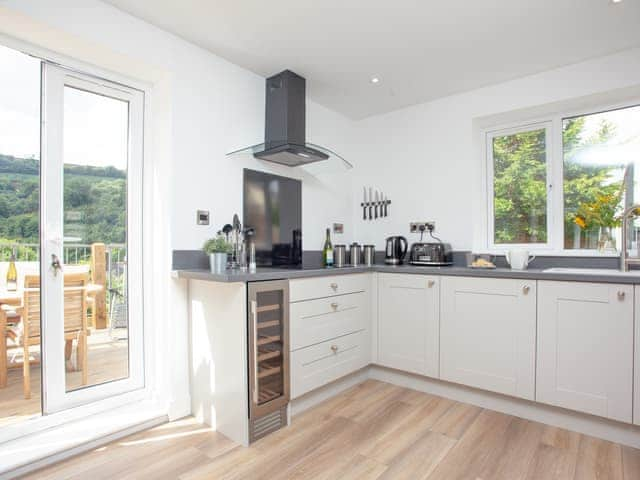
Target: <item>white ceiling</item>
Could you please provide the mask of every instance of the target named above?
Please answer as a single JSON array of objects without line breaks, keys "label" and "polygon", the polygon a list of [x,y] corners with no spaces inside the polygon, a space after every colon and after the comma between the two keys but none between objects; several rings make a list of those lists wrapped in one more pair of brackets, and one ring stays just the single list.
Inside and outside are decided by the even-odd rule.
[{"label": "white ceiling", "polygon": [[[320,0],[105,0],[110,4],[186,39],[263,76],[290,69],[307,78],[308,96],[317,102],[355,119],[504,81],[640,45],[640,0],[624,0],[617,5],[605,0]],[[369,83],[372,75],[381,78],[377,85]]]}]

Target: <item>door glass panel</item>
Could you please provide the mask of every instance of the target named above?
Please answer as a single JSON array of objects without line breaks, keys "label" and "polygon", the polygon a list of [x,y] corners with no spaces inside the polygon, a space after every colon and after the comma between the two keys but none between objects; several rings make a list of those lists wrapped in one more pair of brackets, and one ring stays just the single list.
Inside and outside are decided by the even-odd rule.
[{"label": "door glass panel", "polygon": [[40,61],[11,49],[0,47],[0,433],[4,427],[41,414],[41,366],[39,244],[40,232],[39,224],[40,212]]},{"label": "door glass panel", "polygon": [[64,90],[64,125],[63,134],[64,168],[63,178],[64,198],[63,215],[64,229],[64,318],[66,390],[70,391],[128,377],[129,373],[128,301],[127,286],[127,164],[128,158],[129,102],[66,86]]},{"label": "door glass panel", "polygon": [[283,344],[284,339],[283,320],[283,290],[278,290],[257,293],[257,309],[256,313],[257,321],[257,387],[258,396],[256,404],[261,405],[282,396],[284,391]]}]

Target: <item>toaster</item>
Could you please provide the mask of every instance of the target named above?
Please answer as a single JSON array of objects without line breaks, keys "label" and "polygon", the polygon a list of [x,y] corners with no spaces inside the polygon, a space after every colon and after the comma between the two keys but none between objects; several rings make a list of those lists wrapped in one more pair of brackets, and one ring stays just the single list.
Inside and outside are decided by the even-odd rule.
[{"label": "toaster", "polygon": [[436,242],[438,243],[413,243],[411,246],[409,256],[409,264],[413,265],[434,266],[445,266],[452,265],[452,253],[450,244]]}]

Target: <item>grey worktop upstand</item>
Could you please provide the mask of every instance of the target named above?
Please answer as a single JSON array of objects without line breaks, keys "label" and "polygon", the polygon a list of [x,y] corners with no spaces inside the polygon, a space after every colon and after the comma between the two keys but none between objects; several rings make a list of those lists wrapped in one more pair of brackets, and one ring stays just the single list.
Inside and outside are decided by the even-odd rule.
[{"label": "grey worktop upstand", "polygon": [[198,268],[173,271],[178,278],[203,280],[217,282],[244,282],[329,276],[368,272],[417,274],[493,278],[505,278],[529,280],[546,280],[630,284],[640,284],[640,274],[622,274],[613,269],[611,274],[586,274],[546,272],[540,269],[531,269],[523,271],[516,271],[506,268],[501,268],[486,270],[455,266],[445,267],[423,267],[407,265],[393,266],[380,264],[370,267],[318,268],[292,269],[258,268],[254,273],[231,270],[218,274],[213,274],[208,269]]}]

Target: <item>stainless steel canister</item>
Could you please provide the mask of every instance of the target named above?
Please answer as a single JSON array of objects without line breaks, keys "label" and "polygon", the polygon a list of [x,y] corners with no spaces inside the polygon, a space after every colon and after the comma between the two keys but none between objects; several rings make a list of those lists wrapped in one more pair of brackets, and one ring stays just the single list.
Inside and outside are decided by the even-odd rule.
[{"label": "stainless steel canister", "polygon": [[363,248],[363,261],[364,265],[368,267],[373,265],[375,262],[375,245],[364,245]]},{"label": "stainless steel canister", "polygon": [[335,245],[334,248],[334,266],[337,267],[344,267],[346,263],[346,249],[345,245]]},{"label": "stainless steel canister", "polygon": [[355,242],[350,245],[350,250],[349,254],[350,258],[350,264],[355,267],[360,266],[362,261],[361,256],[362,258],[362,249],[360,245],[356,242]]}]

